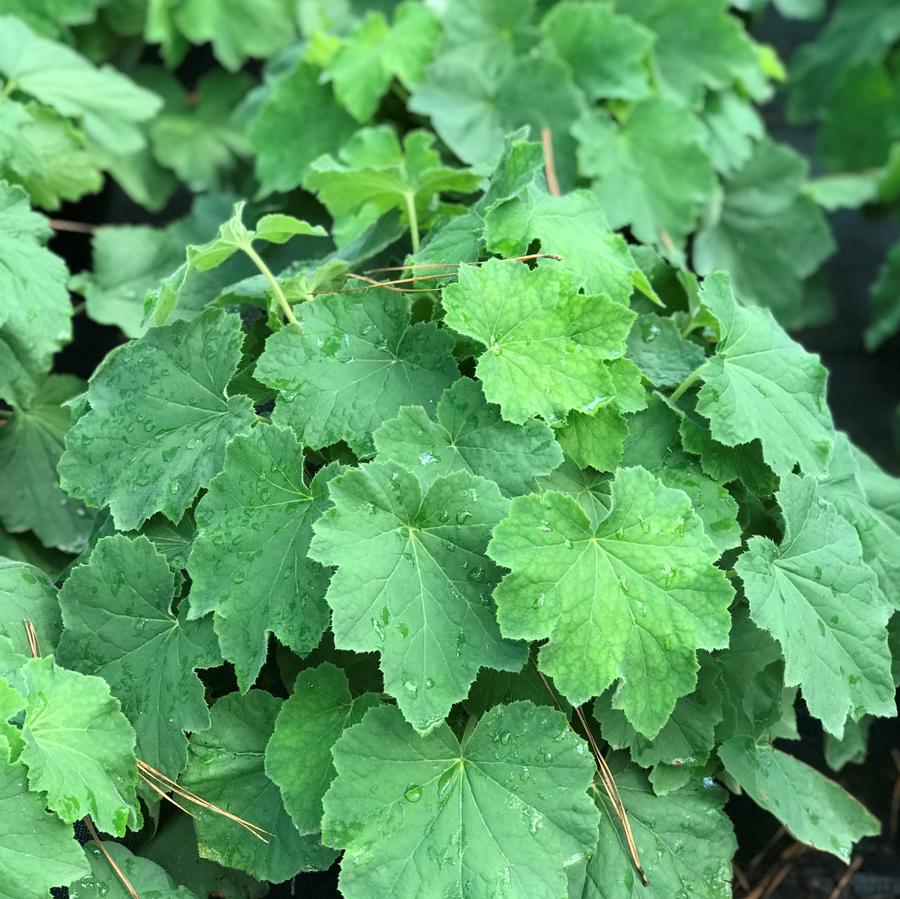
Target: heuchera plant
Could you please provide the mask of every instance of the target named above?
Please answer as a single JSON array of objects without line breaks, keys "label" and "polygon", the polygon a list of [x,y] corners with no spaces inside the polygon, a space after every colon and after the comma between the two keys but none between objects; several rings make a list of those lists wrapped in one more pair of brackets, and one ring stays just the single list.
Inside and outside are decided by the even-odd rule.
[{"label": "heuchera plant", "polygon": [[[248,87],[219,71],[207,76],[209,107],[188,116],[163,79],[143,71],[134,83],[61,43],[97,6],[59,15],[8,1],[21,18],[0,17],[0,139],[14,125],[21,140],[0,147],[0,561],[0,899],[32,899],[64,885],[77,897],[261,898],[273,884],[339,864],[343,896],[461,899],[729,898],[735,840],[724,806],[728,793],[745,793],[800,841],[848,861],[856,841],[879,830],[877,820],[837,784],[789,753],[800,701],[826,732],[826,757],[835,770],[864,750],[870,720],[894,715],[900,644],[900,485],[835,429],[826,401],[826,370],[778,324],[810,319],[805,280],[831,250],[831,237],[811,194],[827,196],[834,183],[806,185],[803,160],[765,138],[752,101],[765,99],[780,65],[718,1],[558,2],[540,19],[532,3],[398,3],[391,17],[345,5],[329,24],[322,4],[302,4],[303,50],[278,56],[241,115],[218,118]],[[218,191],[197,198],[190,215],[161,229],[106,227],[94,234],[94,268],[73,278],[46,245],[51,229],[39,211],[97,188],[105,171],[139,199],[161,168],[196,189],[220,187],[251,153],[257,181],[250,206]],[[186,1],[137,23],[173,65],[189,42],[208,41],[226,69],[283,51],[296,24],[278,0],[265,0],[251,22],[231,0]],[[84,295],[88,313],[128,334],[88,381],[50,372],[54,355],[71,337],[70,286]],[[396,127],[382,109],[397,100],[435,127]],[[68,182],[45,136],[82,148]],[[271,197],[302,186],[321,202],[301,220],[295,202]],[[178,137],[201,121],[209,155],[184,153]],[[88,44],[98,55],[104,28],[133,35],[109,7]],[[78,821],[92,839],[84,849],[72,837]],[[782,0],[809,14],[815,0]]]}]

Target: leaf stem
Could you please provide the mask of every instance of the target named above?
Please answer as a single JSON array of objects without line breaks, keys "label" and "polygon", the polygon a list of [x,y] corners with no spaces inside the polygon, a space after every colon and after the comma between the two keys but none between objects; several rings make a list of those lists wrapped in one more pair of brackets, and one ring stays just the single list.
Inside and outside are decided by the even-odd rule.
[{"label": "leaf stem", "polygon": [[2,91],[0,94],[3,98],[7,98],[15,91],[17,87],[17,82],[13,79],[9,79],[4,85]]},{"label": "leaf stem", "polygon": [[241,247],[254,263],[269,283],[288,321],[293,324],[299,324],[287,299],[280,285],[271,270],[262,258],[252,246],[249,242]]},{"label": "leaf stem", "polygon": [[703,366],[701,365],[687,376],[675,389],[669,398],[672,402],[676,401],[698,381]]},{"label": "leaf stem", "polygon": [[415,197],[414,193],[410,191],[405,191],[404,196],[408,216],[412,248],[413,253],[417,253],[420,245],[420,238],[418,220],[415,205]]}]

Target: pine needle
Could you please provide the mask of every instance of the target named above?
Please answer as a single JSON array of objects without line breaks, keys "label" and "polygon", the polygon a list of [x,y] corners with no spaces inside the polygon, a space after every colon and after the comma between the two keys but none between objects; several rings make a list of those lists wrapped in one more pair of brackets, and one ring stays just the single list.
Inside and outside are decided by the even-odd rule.
[{"label": "pine needle", "polygon": [[[622,827],[632,862],[644,885],[649,886],[649,880],[641,865],[639,854],[628,815],[619,793],[612,773],[594,737],[582,708],[575,705],[575,712],[585,733],[595,759],[602,784]],[[553,686],[537,666],[536,662],[532,659],[535,668],[545,687],[559,710],[563,711]]]},{"label": "pine needle", "polygon": [[93,840],[109,865],[123,885],[127,893],[134,899],[140,899],[139,895],[125,873],[115,861],[110,854],[103,843],[90,817],[86,816],[83,821]]},{"label": "pine needle", "polygon": [[273,836],[275,835],[221,808],[186,789],[170,778],[155,769],[142,760],[138,759],[138,772],[145,780],[152,779],[166,791],[172,791],[182,799],[194,804],[205,810],[210,811],[236,823],[261,842],[268,844],[270,842],[262,835]]}]

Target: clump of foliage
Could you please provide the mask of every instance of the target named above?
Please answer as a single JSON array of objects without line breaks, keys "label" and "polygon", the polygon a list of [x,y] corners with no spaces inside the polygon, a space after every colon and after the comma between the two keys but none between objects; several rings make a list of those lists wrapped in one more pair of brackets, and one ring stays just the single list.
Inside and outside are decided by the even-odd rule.
[{"label": "clump of foliage", "polygon": [[[234,2],[21,4],[6,0],[1,28],[0,183],[0,755],[0,896],[100,895],[261,897],[271,884],[338,864],[345,897],[729,897],[735,838],[724,806],[728,791],[746,793],[803,842],[847,860],[857,839],[877,832],[879,822],[837,784],[773,743],[795,739],[797,702],[822,723],[833,768],[863,753],[870,719],[894,715],[900,651],[900,486],[835,428],[826,402],[826,370],[783,327],[819,318],[806,283],[833,245],[801,157],[766,137],[756,108],[784,71],[723,2],[533,3],[301,3],[297,20],[281,0]],[[73,276],[49,249],[46,210],[96,189],[108,174],[135,200],[158,209],[178,181],[198,194],[189,214],[163,227],[104,225],[93,234],[94,268]],[[51,367],[72,334],[70,288],[84,297],[87,314],[127,335],[85,383]],[[209,42],[220,64],[189,93],[162,67],[132,66],[126,77],[103,61],[146,40],[174,67],[194,43]],[[261,85],[240,69],[248,58],[267,58]],[[84,819],[95,839],[80,849],[70,825]],[[789,12],[814,13],[816,4],[782,1]]]}]

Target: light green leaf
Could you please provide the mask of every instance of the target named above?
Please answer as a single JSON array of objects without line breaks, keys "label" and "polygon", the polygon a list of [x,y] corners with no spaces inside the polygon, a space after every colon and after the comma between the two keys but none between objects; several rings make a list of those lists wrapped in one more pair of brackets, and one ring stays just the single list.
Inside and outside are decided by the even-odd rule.
[{"label": "light green leaf", "polygon": [[71,827],[65,824],[53,815],[48,815],[39,796],[28,791],[26,783],[26,770],[23,764],[8,764],[5,758],[0,758],[0,899],[45,899],[50,893],[51,888],[69,884],[88,872],[88,866],[77,843],[73,838]]},{"label": "light green leaf", "polygon": [[211,309],[191,322],[177,322],[164,328],[153,329],[138,340],[121,347],[91,378],[88,396],[91,409],[71,429],[59,467],[62,485],[70,494],[96,506],[109,505],[117,527],[124,530],[136,528],[158,510],[176,522],[222,465],[225,444],[230,438],[249,429],[255,415],[248,397],[228,397],[224,391],[238,364],[242,339],[239,317]]},{"label": "light green leaf", "polygon": [[23,746],[20,729],[9,721],[25,709],[26,702],[21,693],[12,686],[6,678],[10,676],[3,670],[11,655],[12,641],[4,636],[0,636],[0,665],[0,669],[6,677],[0,677],[0,767],[4,766],[12,758],[18,758]]},{"label": "light green leaf", "polygon": [[60,43],[39,37],[24,23],[14,17],[2,16],[0,20],[0,73],[20,91],[30,95],[63,115],[78,120],[91,139],[111,152],[126,153],[140,150],[146,141],[139,126],[159,111],[162,102],[156,95],[139,87],[128,78],[109,66],[97,68],[74,50]]},{"label": "light green leaf", "polygon": [[587,861],[571,870],[569,881],[569,899],[732,899],[731,863],[736,847],[732,826],[723,809],[726,794],[708,778],[662,797],[655,795],[642,771],[626,762],[621,754],[613,754],[609,762],[622,801],[629,817],[641,862],[649,882],[645,887],[632,863],[614,810],[605,793],[594,787],[594,797],[601,812],[598,847]]},{"label": "light green leaf", "polygon": [[582,468],[569,459],[565,459],[562,465],[549,475],[538,479],[539,492],[555,491],[570,496],[575,501],[588,517],[593,527],[597,527],[609,512],[611,503],[610,490],[610,483],[606,475],[601,474],[589,468]]},{"label": "light green leaf", "polygon": [[737,82],[756,83],[760,77],[756,51],[738,19],[728,13],[728,0],[694,0],[687,6],[679,0],[616,0],[616,6],[625,14],[651,31],[655,37],[651,59],[656,82],[663,97],[683,106],[697,107],[705,94],[705,89],[722,90]]},{"label": "light green leaf", "polygon": [[[198,899],[195,895],[185,887],[176,885],[165,869],[152,861],[133,854],[122,844],[112,841],[104,841],[103,846],[106,852],[124,874],[133,888],[144,899]],[[131,899],[132,893],[126,889],[120,878],[96,843],[92,841],[84,845],[84,854],[90,867],[90,874],[70,885],[69,896],[73,899]]]},{"label": "light green leaf", "polygon": [[138,337],[147,331],[149,317],[156,324],[195,317],[215,298],[222,288],[253,268],[249,260],[236,259],[209,273],[194,271],[179,274],[178,301],[162,320],[157,321],[152,300],[145,316],[144,297],[184,262],[186,245],[207,242],[232,209],[228,196],[198,196],[189,215],[162,228],[147,226],[101,226],[92,236],[93,263],[90,271],[80,272],[71,279],[69,287],[84,296],[88,315],[97,322],[118,326],[128,337]]},{"label": "light green leaf", "polygon": [[24,625],[26,619],[32,621],[41,651],[48,654],[54,652],[62,629],[61,617],[54,586],[49,577],[41,570],[27,563],[0,558],[0,636],[7,638],[11,643],[11,649],[24,660],[31,655]]},{"label": "light green leaf", "polygon": [[5,177],[12,182],[21,184],[28,192],[35,205],[54,210],[59,208],[63,200],[74,201],[80,199],[84,194],[96,192],[102,186],[102,176],[97,163],[87,147],[84,136],[65,118],[51,108],[34,103],[23,106],[13,101],[6,101],[0,116],[19,115],[14,126],[7,119],[2,126],[13,146],[0,147],[0,172],[5,168]]},{"label": "light green leaf", "polygon": [[764,459],[778,475],[789,473],[798,464],[805,473],[816,475],[825,472],[832,448],[834,432],[830,413],[826,404],[826,371],[817,357],[808,353],[782,330],[769,311],[743,307],[734,299],[727,274],[716,273],[704,281],[702,301],[720,323],[720,340],[715,352],[697,372],[704,385],[698,394],[697,411],[709,420],[713,439],[730,447],[760,439]]},{"label": "light green leaf", "polygon": [[300,836],[285,809],[279,789],[264,772],[265,750],[273,731],[282,702],[264,691],[252,690],[244,696],[234,693],[219,699],[211,709],[212,728],[191,737],[189,764],[182,781],[184,786],[225,810],[269,832],[268,843],[263,843],[229,820],[216,813],[201,813],[196,825],[200,857],[243,871],[261,880],[281,882],[302,871],[323,870],[329,867],[336,854],[320,845],[319,834]]},{"label": "light green leaf", "polygon": [[863,559],[877,574],[880,588],[891,604],[900,609],[900,481],[888,475],[860,450],[852,445],[845,434],[838,432],[827,475],[819,482],[822,497],[832,503],[841,515],[854,526],[862,546]]},{"label": "light green leaf", "polygon": [[391,126],[383,125],[361,130],[338,152],[338,160],[325,155],[312,163],[303,183],[306,188],[315,192],[335,220],[335,239],[340,247],[357,238],[379,217],[394,209],[399,209],[412,234],[414,252],[418,250],[419,229],[436,210],[441,192],[470,193],[476,190],[482,178],[469,170],[446,167],[433,147],[434,136],[419,129],[404,135],[402,146]]},{"label": "light green leaf", "polygon": [[167,776],[176,779],[184,767],[187,754],[185,731],[200,731],[210,726],[203,686],[194,669],[216,666],[221,659],[210,621],[188,622],[186,605],[176,614],[171,611],[175,586],[172,570],[146,537],[116,535],[98,540],[86,562],[76,567],[64,583],[59,596],[64,625],[57,658],[68,667],[104,678],[136,731],[138,757]]},{"label": "light green leaf", "polygon": [[560,256],[559,266],[571,276],[574,286],[589,293],[606,295],[616,301],[627,302],[635,286],[654,300],[655,294],[634,260],[624,239],[610,230],[596,195],[586,190],[577,190],[558,198],[533,188],[524,195],[493,206],[485,215],[485,241],[489,251],[507,256],[523,255],[534,240],[539,241],[541,252]]},{"label": "light green leaf", "polygon": [[56,468],[64,447],[64,438],[70,426],[71,414],[65,402],[83,391],[85,385],[77,378],[67,375],[52,375],[42,382],[27,407],[16,409],[12,418],[0,431],[0,520],[7,529],[14,533],[32,529],[46,546],[58,548],[70,552],[80,552],[84,547],[92,526],[93,515],[87,512],[82,503],[71,499],[60,490]]},{"label": "light green leaf", "polygon": [[731,175],[744,166],[752,156],[755,144],[765,136],[765,126],[759,113],[749,99],[733,90],[708,95],[701,119],[707,131],[706,150],[716,170],[724,175]]},{"label": "light green leaf", "polygon": [[338,566],[326,596],[333,613],[332,625],[336,648],[380,652],[386,692],[395,697],[404,715],[418,731],[427,731],[440,723],[452,705],[465,697],[481,666],[518,671],[524,660],[523,646],[502,639],[495,620],[491,591],[499,576],[496,568],[484,553],[491,531],[507,510],[507,502],[494,484],[460,470],[437,479],[425,491],[412,473],[391,461],[349,470],[331,482],[330,491],[335,505],[316,522],[309,556],[325,564]]},{"label": "light green leaf", "polygon": [[[248,136],[255,152],[255,171],[263,192],[288,191],[298,186],[306,175],[310,164],[324,153],[334,154],[354,133],[357,124],[336,102],[330,86],[319,82],[320,70],[301,59],[292,70],[275,81],[249,127]],[[301,127],[300,123],[314,123],[316,127]]]},{"label": "light green leaf", "polygon": [[[5,298],[0,310],[0,398],[20,407],[27,404],[37,390],[41,375],[50,368],[53,354],[71,339],[71,306],[66,288],[67,272],[64,263],[44,246],[51,233],[44,217],[31,210],[24,189],[0,181],[0,256],[4,260],[0,270],[0,294]],[[0,32],[5,27],[0,18]]]},{"label": "light green leaf", "polygon": [[329,620],[324,598],[329,573],[307,557],[313,522],[328,506],[326,483],[334,475],[336,466],[325,467],[307,485],[302,451],[292,431],[271,425],[236,438],[226,447],[224,469],[214,478],[195,512],[198,531],[188,564],[192,582],[190,617],[199,617],[212,611],[223,655],[235,664],[238,683],[244,692],[253,684],[265,660],[270,632],[301,656],[316,647]]},{"label": "light green leaf", "polygon": [[266,215],[259,219],[255,230],[247,229],[242,220],[245,202],[241,201],[234,205],[232,216],[220,226],[218,234],[206,244],[187,247],[187,266],[201,271],[217,268],[236,253],[243,252],[250,256],[254,240],[264,240],[271,243],[283,244],[296,235],[324,237],[328,233],[320,226],[313,226],[307,222],[285,214],[275,213]]},{"label": "light green leaf", "polygon": [[678,430],[678,419],[672,408],[658,395],[653,395],[647,409],[630,417],[628,424],[628,435],[624,445],[622,464],[626,466],[640,465],[653,473],[667,486],[684,491],[692,501],[693,508],[703,522],[706,534],[719,551],[723,552],[739,545],[741,541],[741,528],[738,522],[738,504],[726,488],[705,473],[681,451],[681,440]]},{"label": "light green leaf", "polygon": [[495,593],[502,632],[511,638],[551,639],[541,650],[540,664],[572,704],[580,704],[620,680],[613,702],[637,731],[652,739],[668,720],[678,698],[694,690],[698,667],[696,650],[727,646],[732,591],[723,572],[713,566],[718,555],[684,493],[666,487],[642,468],[619,469],[613,482],[610,513],[595,526],[572,497],[556,492],[513,499],[508,517],[496,528],[489,549],[491,557],[511,570]]},{"label": "light green leaf", "polygon": [[866,809],[840,787],[800,761],[770,746],[758,745],[748,738],[734,738],[719,747],[719,755],[727,771],[759,806],[769,811],[801,842],[837,856],[845,862],[849,862],[853,844],[864,836],[875,835],[880,831],[879,823]]},{"label": "light green leaf", "polygon": [[428,737],[420,738],[394,707],[371,709],[360,724],[347,730],[333,749],[337,777],[324,800],[323,838],[331,845],[344,848],[340,885],[346,899],[386,895],[407,899],[428,894],[474,899],[502,885],[509,899],[557,899],[565,893],[565,868],[588,854],[596,842],[597,812],[586,793],[594,768],[585,744],[570,729],[562,713],[521,702],[489,710],[461,746],[446,723]]},{"label": "light green leaf", "polygon": [[137,779],[134,732],[104,680],[57,667],[52,658],[29,659],[22,670],[27,702],[22,732],[25,747],[19,758],[27,766],[29,787],[44,794],[45,804],[68,824],[89,814],[98,828],[116,836],[124,836],[127,826],[135,827],[139,811],[135,790]]},{"label": "light green leaf", "polygon": [[346,676],[341,669],[329,663],[323,663],[317,667],[302,671],[296,679],[291,696],[283,703],[265,753],[266,774],[281,790],[285,806],[299,832],[304,834],[319,833],[322,817],[322,799],[335,775],[331,749],[345,729],[361,720],[367,710],[381,703],[375,693],[367,693],[355,698],[351,697]]},{"label": "light green leaf", "polygon": [[487,402],[478,383],[462,377],[443,393],[436,410],[436,422],[431,419],[422,407],[402,407],[396,417],[384,422],[373,436],[380,460],[391,459],[415,471],[421,482],[427,486],[440,476],[462,469],[495,482],[506,495],[517,495],[533,490],[535,477],[549,473],[562,462],[563,456],[550,428],[538,421],[530,420],[519,426],[503,420],[497,407]]},{"label": "light green leaf", "polygon": [[58,36],[61,31],[67,31],[66,26],[87,24],[93,21],[97,14],[97,8],[104,0],[0,0],[0,15],[11,14],[23,20],[32,28],[39,33],[52,37]]},{"label": "light green leaf", "polygon": [[440,25],[434,13],[426,6],[412,1],[397,6],[393,27],[389,26],[383,14],[375,9],[357,24],[328,65],[338,100],[362,124],[371,119],[395,75],[410,90],[421,81],[441,31]]},{"label": "light green leaf", "polygon": [[[230,74],[214,70],[198,81],[190,99],[177,82],[167,85],[165,110],[153,121],[149,132],[154,156],[160,164],[174,171],[179,179],[195,191],[219,187],[240,159],[249,155],[250,149],[244,130],[235,113],[244,97],[253,85],[252,79],[245,73]],[[154,77],[149,86],[155,86],[156,79],[164,77],[162,71],[153,71]]]},{"label": "light green leaf", "polygon": [[542,30],[561,58],[571,67],[576,83],[591,100],[620,99],[633,100],[642,99],[650,93],[649,74],[645,61],[654,42],[654,34],[628,16],[616,14],[608,4],[594,2],[586,3],[567,0],[551,7],[541,24]]},{"label": "light green leaf", "polygon": [[182,0],[171,13],[179,31],[194,44],[211,43],[216,57],[227,70],[237,71],[248,58],[268,58],[284,48],[294,39],[295,30],[288,4],[278,0],[256,0],[252,8],[241,0]]},{"label": "light green leaf", "polygon": [[557,430],[557,439],[565,454],[581,467],[591,467],[599,471],[614,471],[621,462],[624,445],[628,432],[628,425],[614,402],[598,406],[593,412],[571,412],[565,425]]},{"label": "light green leaf", "polygon": [[826,730],[840,738],[848,715],[857,721],[864,713],[892,716],[896,713],[886,626],[892,610],[879,589],[875,573],[863,562],[861,545],[852,526],[831,505],[820,498],[815,480],[789,474],[782,476],[778,499],[785,522],[785,533],[780,547],[764,536],[753,536],[735,567],[744,584],[753,620],[772,634],[780,644],[786,660],[785,684],[799,685],[811,713],[822,721]]},{"label": "light green leaf", "polygon": [[813,273],[834,250],[834,242],[821,210],[803,192],[807,166],[803,158],[787,147],[765,140],[759,143],[749,161],[725,182],[722,197],[710,206],[694,244],[693,262],[698,274],[707,275],[717,269],[727,269],[731,274],[737,294],[743,300],[771,308],[786,326],[801,325],[805,318],[803,280]]},{"label": "light green leaf", "polygon": [[475,368],[488,400],[498,404],[505,419],[520,424],[537,414],[554,423],[565,417],[572,408],[590,412],[615,393],[615,385],[605,363],[622,355],[634,315],[628,308],[605,297],[579,295],[567,277],[551,262],[533,270],[515,261],[490,260],[481,267],[461,267],[457,283],[444,289],[442,299],[448,325],[463,334],[474,337],[487,348]]},{"label": "light green leaf", "polygon": [[579,142],[578,158],[580,174],[593,179],[593,186],[612,228],[619,229],[629,225],[638,241],[664,247],[674,245],[681,249],[686,239],[694,230],[704,207],[713,192],[716,182],[712,165],[703,148],[704,132],[698,121],[673,104],[655,98],[637,102],[619,125],[608,113],[599,110],[586,113],[574,126],[573,133]]},{"label": "light green leaf", "polygon": [[[574,180],[574,142],[568,131],[586,107],[585,96],[575,83],[571,71],[549,44],[536,47],[529,54],[513,59],[506,53],[465,43],[449,52],[440,52],[429,67],[424,81],[413,94],[408,103],[410,111],[430,116],[436,133],[458,157],[470,165],[493,163],[502,152],[506,135],[524,126],[528,126],[536,139],[544,127],[550,128],[554,141],[557,172],[563,185],[569,188]],[[484,17],[483,4],[473,4],[474,17]],[[515,23],[505,29],[504,41],[521,24]],[[501,4],[512,11],[513,4]]]},{"label": "light green leaf", "polygon": [[848,720],[845,725],[843,736],[840,740],[826,732],[824,736],[824,751],[826,762],[833,771],[840,772],[848,763],[859,764],[864,762],[867,754],[869,732],[872,721],[870,717],[864,717],[858,721]]},{"label": "light green leaf", "polygon": [[297,307],[299,326],[287,326],[269,338],[255,371],[256,379],[280,392],[274,421],[292,426],[305,446],[317,449],[344,439],[359,453],[372,452],[372,431],[408,404],[433,409],[443,390],[455,380],[459,372],[452,354],[452,337],[432,323],[412,322],[410,299],[400,294],[377,289],[360,294],[319,296]]}]

